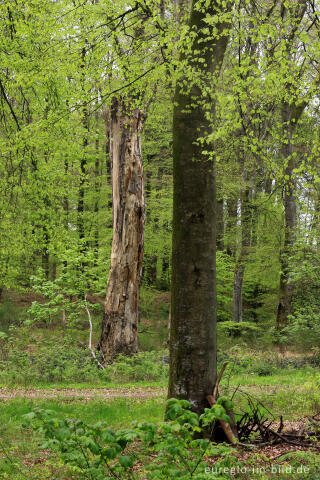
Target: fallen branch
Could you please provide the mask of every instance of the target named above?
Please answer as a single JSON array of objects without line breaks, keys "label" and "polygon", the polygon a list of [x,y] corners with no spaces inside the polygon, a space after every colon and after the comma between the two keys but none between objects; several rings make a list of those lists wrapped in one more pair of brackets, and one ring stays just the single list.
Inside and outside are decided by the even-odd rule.
[{"label": "fallen branch", "polygon": [[279,433],[281,433],[283,429],[283,417],[281,414],[280,419],[280,423],[279,427],[277,431]]},{"label": "fallen branch", "polygon": [[305,443],[303,443],[295,442],[287,438],[285,434],[283,435],[270,428],[268,428],[268,432],[269,432],[280,439],[284,442],[292,445],[299,446],[305,446]]},{"label": "fallen branch", "polygon": [[88,308],[87,301],[87,297],[85,294],[85,308],[88,315],[89,324],[90,328],[89,339],[88,348],[93,358],[99,367],[100,368],[104,370],[105,368],[99,361],[97,358],[95,353],[92,347],[92,342],[93,328],[91,316],[90,312]]},{"label": "fallen branch", "polygon": [[[231,424],[221,419],[220,418],[219,422],[227,438],[231,444],[238,444],[238,439],[234,417],[233,411],[227,410],[225,411],[229,416],[231,420]],[[223,365],[220,371],[215,385],[213,390],[213,394],[207,396],[207,401],[211,407],[216,404],[218,393],[218,387],[221,380],[224,372],[227,365],[227,362],[223,364]]]},{"label": "fallen branch", "polygon": [[215,384],[212,396],[213,396],[214,400],[215,401],[216,401],[218,394],[218,387],[222,378],[224,372],[228,364],[228,362],[225,362],[222,367],[217,378],[216,384]]}]

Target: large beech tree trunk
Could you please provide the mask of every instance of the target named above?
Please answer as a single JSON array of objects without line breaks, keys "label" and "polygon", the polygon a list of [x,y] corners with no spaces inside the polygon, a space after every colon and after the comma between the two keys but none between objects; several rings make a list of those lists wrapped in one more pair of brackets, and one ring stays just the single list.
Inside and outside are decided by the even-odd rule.
[{"label": "large beech tree trunk", "polygon": [[[198,138],[207,136],[212,127],[204,105],[208,100],[198,82],[190,86],[190,91],[186,93],[183,84],[190,85],[190,76],[180,80],[175,91],[173,122],[173,180],[174,184],[173,207],[172,287],[170,342],[170,372],[168,396],[190,400],[193,411],[202,412],[208,405],[206,397],[212,393],[217,377],[216,308],[215,262],[216,238],[215,167],[213,161],[207,157]],[[201,4],[199,10],[194,0],[188,26],[194,33],[189,55],[181,53],[180,58],[186,65],[195,70],[211,90],[213,84],[212,73],[218,74],[227,47],[226,25],[218,22],[212,27],[204,21],[206,17],[214,18],[221,9],[224,13],[230,10],[231,4],[218,1],[211,1],[205,6]]]},{"label": "large beech tree trunk", "polygon": [[138,318],[139,296],[144,244],[144,231],[145,209],[143,170],[141,151],[141,131],[143,126],[144,116],[139,109],[132,110],[119,100],[114,98],[111,111],[111,129],[110,154],[112,165],[113,210],[113,237],[110,268],[101,337],[99,347],[103,354],[105,362],[112,361],[118,353],[129,354],[136,353],[138,349]]}]

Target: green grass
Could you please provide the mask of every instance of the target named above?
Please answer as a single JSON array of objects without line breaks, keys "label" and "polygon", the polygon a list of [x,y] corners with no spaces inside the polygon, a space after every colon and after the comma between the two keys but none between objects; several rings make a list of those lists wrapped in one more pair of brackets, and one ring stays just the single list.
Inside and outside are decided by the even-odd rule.
[{"label": "green grass", "polygon": [[231,385],[299,385],[307,383],[314,382],[315,377],[320,375],[320,368],[305,367],[303,368],[297,368],[275,369],[272,375],[258,375],[252,372],[244,372],[233,374],[231,367],[224,377],[222,383],[230,382]]},{"label": "green grass", "polygon": [[[234,398],[234,403],[237,409],[242,411],[246,410],[247,402],[247,393],[254,401],[258,401],[278,420],[282,415],[285,420],[297,420],[320,413],[320,392],[311,385],[307,385],[298,390],[294,387],[273,388],[269,389],[261,387],[253,388],[242,387],[236,394]],[[233,389],[229,389],[229,395],[233,393]],[[222,388],[220,392],[225,393]],[[265,414],[270,418],[269,413]]]},{"label": "green grass", "polygon": [[[238,373],[234,376],[230,372],[226,374],[221,383],[221,387],[226,393],[230,395],[237,389],[241,392],[245,392],[261,402],[269,410],[276,416],[282,415],[286,420],[293,420],[320,413],[319,370],[320,369],[308,367],[297,369],[276,369],[273,375],[263,376],[250,373]],[[245,408],[245,395],[237,394],[236,400],[241,408]]]},{"label": "green grass", "polygon": [[67,416],[84,420],[88,423],[92,422],[103,421],[108,422],[113,428],[124,426],[137,419],[153,421],[157,421],[163,418],[165,402],[163,398],[139,399],[120,398],[100,401],[95,400],[85,403],[81,401],[72,400],[72,403],[66,401],[46,399],[47,400],[35,399],[19,399],[10,400],[2,403],[0,411],[0,422],[1,428],[6,428],[3,426],[18,426],[22,420],[22,416],[27,413],[35,407],[54,411],[59,415]]}]

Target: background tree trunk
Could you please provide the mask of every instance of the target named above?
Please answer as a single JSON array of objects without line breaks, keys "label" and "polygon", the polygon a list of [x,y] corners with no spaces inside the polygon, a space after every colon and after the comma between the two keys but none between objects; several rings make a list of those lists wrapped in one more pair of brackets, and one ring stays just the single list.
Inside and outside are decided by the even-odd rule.
[{"label": "background tree trunk", "polygon": [[240,250],[236,261],[234,275],[233,300],[233,321],[238,323],[242,321],[243,317],[243,282],[246,263],[250,244],[251,226],[251,218],[249,205],[250,189],[246,186],[241,192],[241,237]]},{"label": "background tree trunk", "polygon": [[230,257],[234,257],[236,254],[236,229],[238,217],[238,198],[235,196],[231,196],[227,201],[227,218],[225,232],[227,238],[225,242],[226,249],[227,253]]},{"label": "background tree trunk", "polygon": [[282,156],[288,162],[285,171],[285,177],[286,179],[284,187],[283,200],[285,223],[284,236],[284,242],[283,249],[280,256],[280,262],[281,268],[279,294],[279,300],[277,312],[277,326],[280,327],[287,325],[288,317],[291,313],[291,307],[293,292],[293,285],[289,283],[289,256],[295,243],[296,237],[296,225],[297,221],[296,202],[296,182],[294,176],[294,170],[296,166],[296,160],[294,155],[292,138],[296,128],[296,123],[302,114],[306,105],[302,105],[298,108],[285,102],[282,105],[282,120],[284,127],[284,137],[285,141],[282,145]]},{"label": "background tree trunk", "polygon": [[224,249],[224,201],[223,199],[219,199],[218,201],[217,199],[217,214],[216,235],[216,242],[217,250],[223,251]]},{"label": "background tree trunk", "polygon": [[[84,106],[82,109],[82,115],[83,137],[82,143],[83,145],[83,154],[80,163],[80,175],[78,196],[77,215],[77,225],[79,237],[79,252],[85,257],[88,246],[85,231],[85,195],[88,181],[87,176],[87,161],[89,142],[89,133],[90,129],[89,112],[88,107]],[[80,68],[82,69],[81,80],[81,88],[84,93],[85,76],[86,58],[87,51],[85,47],[83,47],[81,55],[81,61]],[[82,258],[82,262],[80,268],[81,273],[84,273],[85,263],[84,258]]]},{"label": "background tree trunk", "polygon": [[[291,94],[292,101],[283,100],[281,104],[281,113],[283,129],[283,140],[281,150],[282,156],[286,163],[283,199],[285,222],[285,229],[283,250],[280,254],[280,263],[281,267],[279,293],[279,299],[276,322],[278,329],[286,325],[288,321],[288,317],[291,313],[291,307],[293,292],[293,285],[289,283],[289,256],[295,243],[296,237],[296,225],[297,221],[296,202],[296,182],[294,172],[296,165],[296,159],[293,154],[294,152],[294,142],[293,138],[296,128],[297,123],[309,101],[305,100],[299,103],[296,99],[296,85],[290,80],[288,80],[287,89],[287,94]],[[282,7],[282,19],[285,23],[289,15],[292,14],[292,29],[286,43],[286,51],[288,60],[291,61],[295,58],[295,53],[293,49],[293,40],[298,27],[302,21],[307,10],[307,0],[299,0],[294,8],[290,12],[290,2],[286,6],[285,1]],[[297,78],[298,83],[301,80]]]},{"label": "background tree trunk", "polygon": [[138,351],[138,316],[140,281],[142,265],[144,242],[144,226],[145,208],[143,170],[141,154],[141,140],[140,136],[145,115],[138,109],[131,111],[120,100],[114,99],[111,112],[111,130],[110,153],[112,166],[113,210],[113,237],[110,268],[105,305],[105,310],[99,347],[103,354],[106,361],[110,361],[118,354],[131,354]]}]

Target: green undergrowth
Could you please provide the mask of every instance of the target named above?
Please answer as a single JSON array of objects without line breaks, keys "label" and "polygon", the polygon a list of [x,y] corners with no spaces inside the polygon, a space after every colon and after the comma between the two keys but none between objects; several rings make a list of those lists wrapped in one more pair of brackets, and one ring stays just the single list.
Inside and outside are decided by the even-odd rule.
[{"label": "green undergrowth", "polygon": [[[19,328],[12,327],[0,336],[0,385],[16,387],[74,387],[84,388],[93,386],[100,387],[110,387],[138,385],[163,386],[167,384],[169,367],[169,355],[167,349],[142,351],[138,354],[131,357],[119,356],[112,365],[107,365],[103,371],[98,368],[89,351],[86,342],[81,340],[73,331],[49,330],[23,327]],[[320,362],[319,352],[305,353],[270,351],[268,353],[250,349],[244,345],[235,345],[229,349],[218,352],[219,366],[228,361],[228,366],[222,381],[235,385],[256,385],[297,384],[318,381]]]},{"label": "green undergrowth", "polygon": [[136,399],[120,398],[99,401],[93,400],[86,402],[72,400],[72,403],[59,400],[49,400],[36,399],[32,400],[22,399],[11,399],[2,403],[0,410],[0,479],[21,480],[69,480],[82,478],[72,473],[57,456],[51,455],[49,450],[40,448],[39,437],[29,430],[21,429],[23,416],[35,408],[53,411],[56,417],[62,419],[66,417],[74,418],[90,423],[101,421],[107,422],[110,427],[116,429],[125,427],[135,420],[157,422],[163,419],[164,411],[164,399]]},{"label": "green undergrowth", "polygon": [[23,332],[13,328],[6,336],[0,337],[0,384],[12,386],[41,386],[49,384],[61,385],[80,384],[93,384],[103,386],[107,385],[145,382],[154,383],[167,382],[168,372],[168,351],[145,351],[131,357],[119,356],[112,365],[107,365],[104,371],[98,368],[84,342],[75,342],[72,333],[67,331],[64,335],[43,337],[37,330],[34,334],[30,329],[24,328]]},{"label": "green undergrowth", "polygon": [[[193,441],[190,432],[197,427],[196,420],[173,402],[169,407],[169,424],[163,424],[165,409],[165,402],[164,398],[141,399],[120,398],[103,401],[90,400],[87,404],[80,401],[65,402],[58,400],[40,400],[12,399],[3,403],[0,410],[0,480],[76,480],[109,478],[109,474],[98,461],[101,456],[113,466],[121,479],[181,479],[185,480],[206,479],[270,480],[274,478],[281,480],[317,480],[320,469],[319,455],[313,452],[294,451],[278,455],[275,460],[271,460],[263,453],[248,450],[243,461],[243,450],[227,446],[204,443]],[[88,463],[83,464],[81,444],[85,448]],[[233,399],[235,411],[239,410],[238,395]],[[219,409],[208,416],[215,418],[223,413]],[[187,468],[199,465],[193,474],[188,474]],[[207,454],[203,456],[203,450],[207,448]],[[131,464],[135,466],[131,473]]]}]

